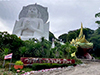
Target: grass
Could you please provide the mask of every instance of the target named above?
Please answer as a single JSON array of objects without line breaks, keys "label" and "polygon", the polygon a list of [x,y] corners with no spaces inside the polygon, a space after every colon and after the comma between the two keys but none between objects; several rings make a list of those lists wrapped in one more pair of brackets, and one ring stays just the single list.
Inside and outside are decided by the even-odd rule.
[{"label": "grass", "polygon": [[[28,67],[26,68],[21,69],[19,73],[17,73],[17,70],[13,68],[12,67],[9,73],[9,70],[4,68],[0,68],[0,75],[16,75],[16,73],[19,75],[24,73],[25,72],[29,72],[34,70],[33,69]],[[23,72],[21,71],[25,71]]]},{"label": "grass", "polygon": [[10,72],[7,70],[4,69],[6,68],[0,68],[0,75],[14,75],[16,74],[11,71]]}]

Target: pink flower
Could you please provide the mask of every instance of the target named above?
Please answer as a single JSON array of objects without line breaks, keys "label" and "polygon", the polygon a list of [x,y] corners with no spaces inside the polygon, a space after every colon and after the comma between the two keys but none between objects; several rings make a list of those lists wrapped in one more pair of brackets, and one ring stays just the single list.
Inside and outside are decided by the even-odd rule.
[{"label": "pink flower", "polygon": [[24,72],[26,71],[21,71]]},{"label": "pink flower", "polygon": [[17,73],[21,72],[19,71],[21,70],[17,70]]}]

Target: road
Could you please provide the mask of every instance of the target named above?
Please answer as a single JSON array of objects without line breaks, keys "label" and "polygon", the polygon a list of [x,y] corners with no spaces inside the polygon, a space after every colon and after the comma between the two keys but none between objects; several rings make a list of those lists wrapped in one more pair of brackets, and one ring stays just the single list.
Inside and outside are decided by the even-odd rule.
[{"label": "road", "polygon": [[100,62],[84,61],[86,62],[82,61],[86,64],[79,65],[75,67],[69,68],[71,67],[61,68],[63,69],[59,69],[52,71],[44,72],[33,74],[29,74],[32,75],[100,75]]}]

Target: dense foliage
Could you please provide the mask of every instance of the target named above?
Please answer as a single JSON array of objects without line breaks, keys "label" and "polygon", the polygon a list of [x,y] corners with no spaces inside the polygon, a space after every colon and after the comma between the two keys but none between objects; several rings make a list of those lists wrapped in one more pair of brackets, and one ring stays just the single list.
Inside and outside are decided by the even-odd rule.
[{"label": "dense foliage", "polygon": [[18,53],[19,55],[19,47],[23,46],[23,41],[15,35],[7,33],[8,32],[0,32],[0,57],[1,55],[0,59],[2,60],[3,57],[1,56],[7,55],[9,53],[15,53],[12,55],[16,58],[19,58]]},{"label": "dense foliage", "polygon": [[1,39],[0,42],[1,40],[0,47],[0,55],[2,55],[2,57],[0,57],[2,60],[4,56],[10,53],[13,53],[13,57],[15,57],[12,59],[20,59],[20,57],[33,57],[48,58],[68,58],[72,57],[69,55],[74,52],[75,50],[76,52],[76,49],[73,45],[73,47],[69,45],[69,43],[64,44],[66,45],[61,45],[60,43],[55,41],[56,48],[55,46],[55,48],[51,48],[52,42],[50,41],[45,40],[47,39],[41,38],[41,41],[36,40],[38,39],[34,39],[34,38],[29,40],[23,41],[15,35],[11,34],[9,34],[6,32],[0,32],[1,33],[0,38]]},{"label": "dense foliage", "polygon": [[[67,32],[69,33],[67,34],[63,34],[58,37],[59,39],[63,39],[61,40],[65,42],[69,42],[73,39],[77,39],[75,38],[78,37],[80,30],[81,29],[77,29],[77,30]],[[91,37],[94,32],[95,31],[88,28],[83,28],[83,34],[85,35],[86,39],[92,38]]]}]

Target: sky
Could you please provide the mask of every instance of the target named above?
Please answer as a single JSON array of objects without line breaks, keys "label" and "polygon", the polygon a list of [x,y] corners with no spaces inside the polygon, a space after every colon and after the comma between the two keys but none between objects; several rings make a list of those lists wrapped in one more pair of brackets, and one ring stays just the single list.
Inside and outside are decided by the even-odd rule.
[{"label": "sky", "polygon": [[95,14],[99,12],[100,12],[100,0],[0,0],[0,31],[6,31],[11,34],[12,34],[12,33],[14,26],[16,20],[20,20],[18,18],[19,14],[23,7],[23,6],[27,6],[28,5],[37,3],[38,4],[48,8],[49,17],[48,21],[50,22],[50,26],[49,31],[50,31],[57,37],[61,35],[61,34],[68,33],[68,31],[70,31],[78,29],[81,27],[81,22],[83,23],[83,27],[85,28],[89,28],[94,30],[98,28],[98,25],[94,22],[97,20],[99,20],[99,18],[95,18]]}]

